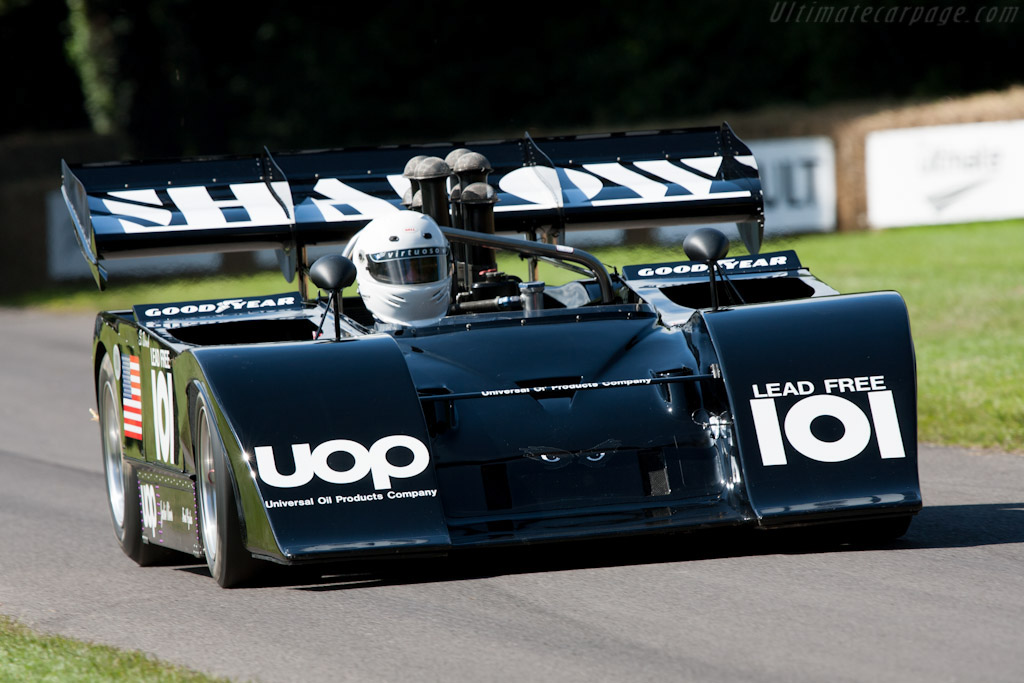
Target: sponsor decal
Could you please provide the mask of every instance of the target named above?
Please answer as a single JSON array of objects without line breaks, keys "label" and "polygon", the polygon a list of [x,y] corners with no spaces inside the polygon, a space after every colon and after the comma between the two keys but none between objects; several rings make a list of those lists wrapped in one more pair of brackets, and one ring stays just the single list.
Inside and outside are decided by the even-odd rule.
[{"label": "sponsor decal", "polygon": [[232,196],[214,199],[207,186],[189,186],[107,192],[100,200],[111,218],[115,220],[120,232],[126,233],[221,228],[242,228],[291,224],[292,202],[290,188],[287,182],[278,181],[268,184],[263,182],[227,184],[225,191],[217,193]]},{"label": "sponsor decal", "polygon": [[763,192],[766,235],[813,231],[834,231],[836,226],[835,148],[829,137],[800,137],[794,138],[746,141],[756,158]]},{"label": "sponsor decal", "polygon": [[416,248],[392,250],[367,255],[372,261],[377,262],[415,257],[438,255],[442,255],[447,253],[447,248],[443,247],[428,247],[424,248]]},{"label": "sponsor decal", "polygon": [[1021,174],[1024,169],[1024,121],[1017,120],[905,128],[868,133],[865,144],[865,161],[868,223],[871,227],[884,228],[996,220],[1020,217],[1024,208],[1024,198],[1018,190]]},{"label": "sponsor decal", "polygon": [[560,207],[638,205],[749,197],[749,190],[740,189],[734,179],[721,177],[722,157],[713,157],[681,159],[677,163],[662,159],[583,164],[581,168],[533,166],[515,169],[500,178],[498,186],[502,194],[501,201],[494,207],[497,212],[549,209]]},{"label": "sponsor decal", "polygon": [[[535,387],[526,387],[507,389],[484,390],[478,393],[482,397],[521,395],[531,395],[595,389],[603,388],[637,386],[644,386],[652,384],[652,378],[639,378],[635,379],[614,380],[555,385]],[[443,399],[445,395],[438,395]]]},{"label": "sponsor decal", "polygon": [[[797,269],[801,267],[799,259],[794,251],[784,251],[740,258],[725,258],[718,261],[719,268],[728,273],[755,273]],[[698,262],[687,261],[647,265],[627,266],[622,270],[626,279],[633,280],[651,278],[672,278],[707,275],[708,265]]]},{"label": "sponsor decal", "polygon": [[427,489],[423,490],[403,491],[388,491],[385,495],[377,492],[367,494],[343,495],[311,497],[302,499],[276,499],[263,501],[266,509],[322,506],[327,505],[356,503],[377,502],[387,500],[398,500],[424,498],[433,498],[437,496],[437,489]]},{"label": "sponsor decal", "polygon": [[152,543],[169,543],[173,545],[192,542],[194,550],[200,548],[196,525],[197,507],[194,482],[177,476],[165,476],[152,469],[142,469],[138,472],[139,498],[143,534]]},{"label": "sponsor decal", "polygon": [[[429,451],[421,441],[409,435],[390,435],[380,439],[368,448],[357,442],[345,439],[329,440],[311,449],[310,444],[292,444],[291,449],[295,468],[292,474],[282,475],[278,469],[273,446],[259,446],[254,449],[259,478],[265,483],[276,488],[294,488],[304,486],[315,477],[332,484],[349,484],[357,482],[369,475],[376,490],[391,490],[393,479],[404,479],[413,477],[425,471],[429,462]],[[394,449],[404,449],[412,453],[412,461],[405,465],[397,466],[388,461],[388,455]],[[336,454],[347,454],[351,459],[351,465],[346,469],[337,469],[330,464],[330,457]]]},{"label": "sponsor decal", "polygon": [[[763,465],[776,466],[788,464],[786,445],[807,458],[824,463],[835,463],[847,461],[863,453],[869,445],[873,433],[881,459],[894,459],[906,457],[893,395],[883,375],[831,378],[821,381],[799,380],[752,385],[750,404]],[[815,434],[812,426],[821,417],[839,422],[843,434],[836,440],[825,440]],[[867,396],[868,411],[843,394]],[[788,409],[780,411],[780,407],[788,405]]]},{"label": "sponsor decal", "polygon": [[175,517],[170,501],[162,501],[159,503],[160,519],[161,527],[165,521],[173,524]]},{"label": "sponsor decal", "polygon": [[150,347],[150,365],[155,368],[170,369],[170,350],[157,347]]},{"label": "sponsor decal", "polygon": [[150,483],[140,484],[140,490],[141,504],[143,527],[155,533],[159,522],[159,509],[157,500],[159,496],[157,493],[158,486]]},{"label": "sponsor decal", "polygon": [[168,304],[136,306],[134,310],[138,319],[143,322],[148,320],[173,318],[200,317],[230,313],[297,308],[301,307],[301,296],[297,293],[257,297],[172,303]]},{"label": "sponsor decal", "polygon": [[[337,178],[318,178],[312,191],[295,196],[288,181],[210,184],[90,193],[90,200],[100,205],[91,216],[97,233],[136,233],[215,229],[241,229],[310,223],[366,221],[398,210],[407,184],[399,174],[386,176],[391,191],[372,194],[360,189],[361,181],[347,183]],[[722,172],[723,156],[708,156],[670,161],[663,158],[628,162],[589,163],[577,168],[534,166],[513,169],[497,179],[502,201],[494,208],[497,212],[552,209],[559,207],[640,205],[749,197],[751,191]],[[371,177],[367,187],[376,187],[380,177]]]},{"label": "sponsor decal", "polygon": [[122,400],[124,431],[126,437],[141,441],[143,437],[142,426],[142,395],[139,356],[119,354],[121,361]]},{"label": "sponsor decal", "polygon": [[181,513],[181,522],[185,525],[190,532],[194,524],[194,510],[184,506],[180,507]]}]

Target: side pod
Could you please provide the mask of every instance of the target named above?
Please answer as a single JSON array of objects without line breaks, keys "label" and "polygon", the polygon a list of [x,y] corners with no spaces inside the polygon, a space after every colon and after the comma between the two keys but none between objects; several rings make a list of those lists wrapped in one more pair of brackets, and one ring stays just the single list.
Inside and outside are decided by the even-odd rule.
[{"label": "side pod", "polygon": [[245,524],[245,544],[254,554],[287,562],[320,559],[361,550],[447,548],[450,543],[442,511],[426,427],[418,398],[403,356],[394,340],[384,335],[339,342],[197,348],[178,359],[209,396],[233,473]]},{"label": "side pod", "polygon": [[906,307],[901,297],[891,291],[741,307],[702,314],[720,363],[734,421],[739,452],[749,500],[761,526],[812,522],[827,519],[901,515],[916,512],[922,505],[917,466],[916,383],[915,359]]}]

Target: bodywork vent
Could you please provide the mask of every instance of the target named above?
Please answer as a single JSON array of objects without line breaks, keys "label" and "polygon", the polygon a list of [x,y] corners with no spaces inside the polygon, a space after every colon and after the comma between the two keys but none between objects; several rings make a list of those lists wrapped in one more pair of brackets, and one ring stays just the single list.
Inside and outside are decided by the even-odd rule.
[{"label": "bodywork vent", "polygon": [[[808,298],[813,296],[814,290],[811,286],[797,278],[773,278],[730,279],[745,303],[750,304],[784,301]],[[660,288],[661,293],[674,303],[689,308],[698,309],[711,307],[710,287],[707,280]],[[740,304],[729,285],[719,281],[719,302],[728,305]]]}]

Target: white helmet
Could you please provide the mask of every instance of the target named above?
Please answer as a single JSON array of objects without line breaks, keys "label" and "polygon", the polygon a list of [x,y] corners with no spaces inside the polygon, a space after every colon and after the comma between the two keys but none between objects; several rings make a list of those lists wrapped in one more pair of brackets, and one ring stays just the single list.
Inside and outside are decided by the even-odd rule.
[{"label": "white helmet", "polygon": [[435,221],[427,215],[412,211],[401,211],[374,219],[355,236],[345,252],[351,254],[356,265],[359,292],[367,309],[381,322],[406,325],[428,325],[438,322],[447,312],[450,298],[452,263],[448,242]]}]

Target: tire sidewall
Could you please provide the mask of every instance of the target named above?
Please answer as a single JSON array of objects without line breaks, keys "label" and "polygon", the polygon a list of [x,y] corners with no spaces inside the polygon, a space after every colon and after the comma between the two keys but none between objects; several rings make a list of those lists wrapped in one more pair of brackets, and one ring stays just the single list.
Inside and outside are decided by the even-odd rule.
[{"label": "tire sidewall", "polygon": [[[121,453],[121,474],[123,493],[122,497],[121,524],[119,525],[108,485],[110,475],[107,454],[103,452],[104,483],[107,488],[108,509],[116,539],[127,554],[131,555],[125,547],[128,536],[127,531],[130,525],[131,511],[130,492],[138,485],[132,486],[134,481],[130,475],[130,468],[126,466],[123,450],[124,440],[122,427],[118,442],[115,446]],[[101,448],[107,437],[105,433],[105,422],[106,416],[103,404],[103,397],[111,386],[116,397],[119,393],[119,384],[114,376],[110,356],[106,353],[101,361],[97,384],[97,407],[101,432]],[[122,407],[115,401],[113,407],[118,423],[123,425]],[[141,526],[138,530],[141,535]]]},{"label": "tire sidewall", "polygon": [[[122,471],[123,499],[123,523],[119,526],[117,522],[106,478],[108,467],[106,452],[103,453],[103,464],[108,505],[115,536],[123,552],[140,566],[149,566],[163,562],[172,557],[172,551],[167,548],[146,542],[143,538],[143,523],[138,478],[134,461],[124,455],[123,406],[115,399],[113,408],[120,427],[117,447],[120,453]],[[120,396],[120,383],[114,375],[112,362],[109,354],[105,354],[101,361],[97,379],[97,408],[100,419],[101,430],[104,430],[103,422],[104,418],[102,403],[103,392],[110,386],[115,397]],[[101,431],[101,440],[106,438]]]},{"label": "tire sidewall", "polygon": [[[231,472],[220,437],[212,416],[209,403],[201,391],[196,391],[192,412],[193,420],[192,435],[196,465],[197,501],[201,509],[204,505],[202,487],[210,485],[204,474],[198,436],[200,421],[206,419],[210,437],[210,446],[213,466],[215,473],[215,488],[216,510],[212,511],[216,516],[217,524],[215,556],[212,562],[206,549],[205,533],[201,532],[208,567],[214,579],[223,587],[233,587],[244,583],[256,573],[256,562],[245,548],[241,538],[240,512],[237,505]],[[208,515],[207,510],[200,513],[200,525]]]}]

